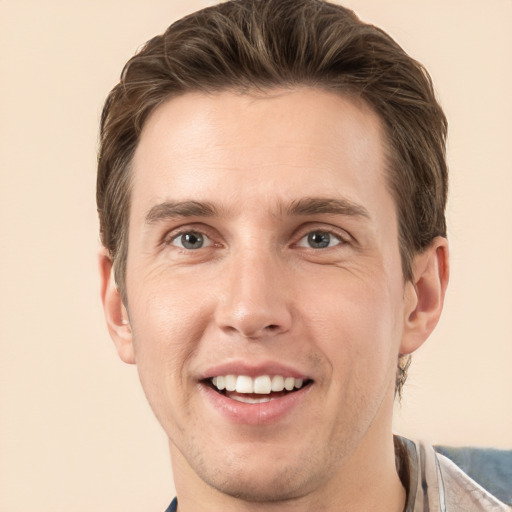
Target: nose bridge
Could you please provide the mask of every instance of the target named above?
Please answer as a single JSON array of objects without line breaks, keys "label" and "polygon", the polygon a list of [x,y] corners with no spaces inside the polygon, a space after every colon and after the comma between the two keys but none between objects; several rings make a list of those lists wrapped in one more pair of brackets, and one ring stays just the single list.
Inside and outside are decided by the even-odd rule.
[{"label": "nose bridge", "polygon": [[282,261],[277,252],[266,244],[259,244],[253,240],[237,250],[233,250],[226,265],[223,292],[217,308],[217,322],[220,328],[227,332],[236,333],[246,338],[257,338],[273,335],[287,331],[291,324],[291,316],[289,296]]}]

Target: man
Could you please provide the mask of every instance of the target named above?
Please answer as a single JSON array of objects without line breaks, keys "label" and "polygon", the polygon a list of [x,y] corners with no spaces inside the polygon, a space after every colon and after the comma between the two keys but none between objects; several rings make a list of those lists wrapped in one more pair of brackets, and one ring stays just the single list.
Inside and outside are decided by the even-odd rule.
[{"label": "man", "polygon": [[452,511],[507,510],[431,448],[391,435],[392,404],[404,382],[410,355],[428,338],[440,316],[449,273],[444,211],[447,187],[445,155],[446,121],[425,70],[383,32],[358,20],[350,10],[318,0],[243,0],[223,3],[186,17],[152,40],[126,65],[119,83],[108,96],[102,118],[97,195],[103,250],[101,257],[102,295],[108,327],[122,361],[136,364],[147,398],[168,437],[178,500],[168,508],[182,512],[231,510],[256,511]]}]

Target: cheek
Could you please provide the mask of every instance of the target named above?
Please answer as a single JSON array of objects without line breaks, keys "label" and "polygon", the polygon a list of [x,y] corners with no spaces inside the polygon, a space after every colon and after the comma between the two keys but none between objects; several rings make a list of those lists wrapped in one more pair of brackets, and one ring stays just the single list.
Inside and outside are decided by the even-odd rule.
[{"label": "cheek", "polygon": [[360,279],[355,276],[344,276],[343,280],[332,280],[324,286],[322,295],[305,289],[304,295],[312,299],[305,306],[307,312],[304,316],[309,330],[314,331],[320,349],[330,363],[334,380],[347,382],[378,374],[384,378],[388,376],[389,370],[395,367],[401,335],[401,297],[399,288],[391,289],[387,286],[388,280],[377,276],[373,279]]},{"label": "cheek", "polygon": [[135,347],[140,352],[161,351],[168,349],[172,353],[182,345],[190,346],[190,340],[197,337],[197,333],[200,329],[200,318],[196,313],[199,305],[203,297],[197,284],[188,279],[173,275],[172,268],[168,268],[160,263],[148,263],[143,260],[140,264],[131,268],[128,275],[137,277],[128,282],[128,291],[130,319],[137,338],[144,341]]},{"label": "cheek", "polygon": [[129,298],[129,310],[132,329],[136,363],[142,385],[153,410],[161,422],[165,422],[164,412],[178,400],[187,401],[187,394],[191,391],[186,381],[186,365],[193,357],[205,328],[204,321],[206,315],[199,315],[200,306],[197,293],[184,293],[177,285],[172,285],[166,280],[151,283],[141,280],[147,285],[139,287]]},{"label": "cheek", "polygon": [[149,287],[145,290],[140,290],[130,309],[130,318],[135,339],[135,349],[140,358],[148,357],[174,361],[177,366],[173,371],[180,370],[181,364],[196,345],[204,326],[201,325],[201,318],[198,314],[198,300],[189,297],[178,289],[170,286],[162,286],[158,287]]}]

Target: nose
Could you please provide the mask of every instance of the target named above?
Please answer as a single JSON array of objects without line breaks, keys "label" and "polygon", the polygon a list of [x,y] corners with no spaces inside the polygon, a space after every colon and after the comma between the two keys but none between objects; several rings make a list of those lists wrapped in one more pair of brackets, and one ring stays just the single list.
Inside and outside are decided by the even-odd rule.
[{"label": "nose", "polygon": [[264,252],[257,254],[245,254],[233,255],[226,267],[223,282],[223,288],[217,304],[216,315],[217,326],[224,332],[231,334],[237,334],[245,338],[258,339],[272,337],[288,331],[292,323],[292,315],[290,299],[291,294],[287,284],[286,271],[283,264],[274,256]]}]

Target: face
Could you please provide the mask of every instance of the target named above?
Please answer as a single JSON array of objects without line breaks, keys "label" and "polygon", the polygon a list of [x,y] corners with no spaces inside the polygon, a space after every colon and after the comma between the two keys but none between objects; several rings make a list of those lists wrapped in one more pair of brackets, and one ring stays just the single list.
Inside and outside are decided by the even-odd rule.
[{"label": "face", "polygon": [[217,491],[254,500],[294,497],[316,492],[338,478],[351,478],[355,467],[361,468],[378,446],[389,441],[397,357],[407,339],[406,319],[414,299],[402,277],[395,206],[387,186],[384,144],[380,121],[366,106],[327,92],[304,89],[271,92],[265,95],[241,95],[230,92],[209,95],[188,93],[159,107],[147,121],[134,157],[126,283],[129,326],[118,348],[125,361],[136,362],[144,390],[157,417],[169,437],[176,479],[189,478]]}]

